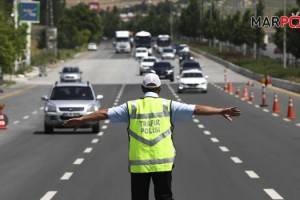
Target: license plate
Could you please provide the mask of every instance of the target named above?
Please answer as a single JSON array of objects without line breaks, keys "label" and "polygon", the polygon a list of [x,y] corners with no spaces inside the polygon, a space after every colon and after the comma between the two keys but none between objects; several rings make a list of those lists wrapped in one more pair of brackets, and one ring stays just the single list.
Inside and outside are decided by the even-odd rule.
[{"label": "license plate", "polygon": [[79,117],[80,115],[80,113],[74,113],[70,112],[72,113],[63,113],[63,116],[66,117]]}]

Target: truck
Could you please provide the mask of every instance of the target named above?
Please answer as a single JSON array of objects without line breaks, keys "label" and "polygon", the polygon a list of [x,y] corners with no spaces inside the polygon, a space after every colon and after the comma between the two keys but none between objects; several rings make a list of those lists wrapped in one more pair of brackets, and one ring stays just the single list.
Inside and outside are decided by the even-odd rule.
[{"label": "truck", "polygon": [[130,53],[131,51],[130,34],[131,34],[130,31],[125,30],[115,31],[115,52],[118,53],[123,52]]}]

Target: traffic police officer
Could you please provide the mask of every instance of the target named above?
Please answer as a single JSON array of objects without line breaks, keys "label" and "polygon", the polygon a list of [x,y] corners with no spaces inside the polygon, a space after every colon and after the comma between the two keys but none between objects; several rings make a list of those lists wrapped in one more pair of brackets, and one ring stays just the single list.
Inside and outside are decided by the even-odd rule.
[{"label": "traffic police officer", "polygon": [[123,122],[128,123],[129,145],[129,170],[131,174],[131,188],[132,200],[149,200],[149,188],[151,179],[154,185],[154,191],[156,200],[173,200],[171,187],[172,177],[172,170],[174,166],[175,150],[172,139],[172,132],[175,122],[181,120],[192,120],[192,115],[221,115],[232,122],[232,116],[239,116],[241,113],[237,107],[219,108],[202,105],[195,105],[187,104],[165,99],[158,96],[161,90],[161,81],[157,75],[150,73],[145,76],[143,80],[142,89],[144,96],[143,98],[132,100],[118,106],[107,109],[101,109],[83,117],[70,119],[64,122],[64,125],[68,127],[79,127],[83,122],[110,119],[111,122]]}]

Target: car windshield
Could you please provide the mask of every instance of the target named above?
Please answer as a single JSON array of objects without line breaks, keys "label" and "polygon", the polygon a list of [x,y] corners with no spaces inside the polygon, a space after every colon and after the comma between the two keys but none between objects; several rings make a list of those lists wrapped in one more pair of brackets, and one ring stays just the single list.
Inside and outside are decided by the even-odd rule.
[{"label": "car windshield", "polygon": [[182,76],[184,78],[201,78],[204,76],[200,73],[183,73]]},{"label": "car windshield", "polygon": [[163,69],[167,68],[171,68],[171,64],[169,63],[157,63],[152,67],[156,69],[162,68]]},{"label": "car windshield", "polygon": [[165,48],[164,50],[163,48],[163,52],[168,53],[173,53],[173,49],[169,48]]},{"label": "car windshield", "polygon": [[79,73],[79,68],[63,68],[63,73]]},{"label": "car windshield", "polygon": [[55,87],[52,92],[50,99],[53,100],[94,100],[92,92],[90,87],[70,86],[65,86],[63,87]]},{"label": "car windshield", "polygon": [[180,56],[187,56],[185,57],[191,56],[191,53],[189,52],[182,52],[181,51]]},{"label": "car windshield", "polygon": [[144,59],[143,62],[155,62],[155,59]]},{"label": "car windshield", "polygon": [[137,49],[136,52],[141,53],[143,53],[147,51],[146,49]]},{"label": "car windshield", "polygon": [[188,62],[186,63],[184,63],[183,67],[186,68],[200,68],[200,65],[198,63],[194,62],[189,62],[191,63]]}]

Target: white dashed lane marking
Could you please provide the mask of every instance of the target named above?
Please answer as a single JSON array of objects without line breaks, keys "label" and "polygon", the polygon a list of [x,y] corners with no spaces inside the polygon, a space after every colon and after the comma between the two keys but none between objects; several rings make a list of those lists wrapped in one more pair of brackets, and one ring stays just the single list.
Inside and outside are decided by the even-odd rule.
[{"label": "white dashed lane marking", "polygon": [[220,142],[219,141],[217,138],[213,137],[211,138],[210,138],[212,142],[216,143]]},{"label": "white dashed lane marking", "polygon": [[103,129],[107,129],[108,126],[106,125],[104,125],[100,128]]},{"label": "white dashed lane marking", "polygon": [[30,117],[28,116],[24,116],[23,119],[28,119]]},{"label": "white dashed lane marking", "polygon": [[246,170],[245,173],[251,178],[259,178],[259,177],[255,172],[250,170]]},{"label": "white dashed lane marking", "polygon": [[270,188],[271,189],[264,189],[265,192],[274,200],[283,200],[284,198],[277,193],[274,189]]},{"label": "white dashed lane marking", "polygon": [[62,180],[69,180],[73,174],[73,172],[65,172],[64,175],[59,179]]},{"label": "white dashed lane marking", "polygon": [[103,135],[103,134],[102,130],[101,132],[100,132],[96,135],[101,136]]},{"label": "white dashed lane marking", "polygon": [[91,152],[93,148],[89,147],[85,149],[84,152],[85,153],[91,153]]},{"label": "white dashed lane marking", "polygon": [[79,158],[75,160],[73,164],[76,165],[81,165],[84,160],[83,158]]},{"label": "white dashed lane marking", "polygon": [[198,128],[202,128],[200,129],[204,128],[204,125],[200,124],[198,124]]},{"label": "white dashed lane marking", "polygon": [[199,123],[199,120],[198,119],[194,119],[193,120],[195,123]]},{"label": "white dashed lane marking", "polygon": [[206,130],[202,132],[206,135],[211,135],[211,132],[207,130]]},{"label": "white dashed lane marking", "polygon": [[56,195],[57,191],[49,191],[39,200],[50,200]]},{"label": "white dashed lane marking", "polygon": [[244,163],[237,157],[231,157],[231,160],[235,163]]},{"label": "white dashed lane marking", "polygon": [[94,144],[99,142],[99,139],[94,139],[90,142]]},{"label": "white dashed lane marking", "polygon": [[229,152],[229,149],[227,147],[223,146],[219,146],[220,150],[224,152]]}]

